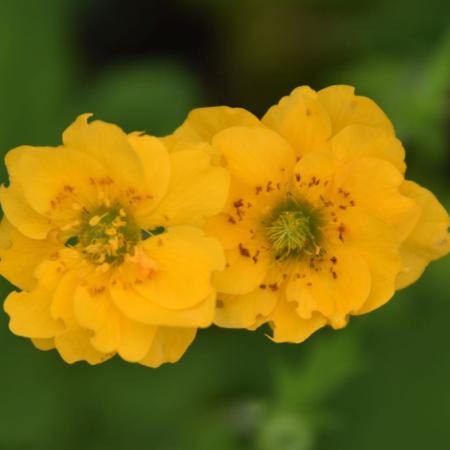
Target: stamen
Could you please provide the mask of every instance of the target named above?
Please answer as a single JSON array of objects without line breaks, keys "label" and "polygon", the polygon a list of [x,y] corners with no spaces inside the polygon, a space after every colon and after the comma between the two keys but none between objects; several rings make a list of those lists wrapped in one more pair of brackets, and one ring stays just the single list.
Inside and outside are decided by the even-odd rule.
[{"label": "stamen", "polygon": [[145,254],[136,253],[138,249],[137,245],[139,241],[153,237],[166,231],[164,227],[158,227],[149,231],[141,230],[121,206],[116,204],[110,207],[101,206],[95,211],[88,211],[82,208],[81,220],[67,224],[66,228],[76,227],[77,232],[66,239],[66,246],[75,247],[91,262],[97,266],[97,271],[106,272],[113,266],[121,263],[127,258],[137,258],[133,262],[137,263],[142,273],[148,276],[156,269],[153,261],[147,260]]},{"label": "stamen", "polygon": [[93,216],[89,221],[89,225],[92,227],[93,227],[97,226],[100,222],[102,218],[102,216],[95,215],[97,216]]},{"label": "stamen", "polygon": [[284,260],[294,256],[298,257],[304,254],[317,257],[321,254],[322,249],[318,242],[321,236],[321,232],[320,228],[321,224],[319,213],[307,205],[299,202],[295,199],[291,198],[273,211],[269,219],[265,223],[266,234],[274,252],[277,260]]}]

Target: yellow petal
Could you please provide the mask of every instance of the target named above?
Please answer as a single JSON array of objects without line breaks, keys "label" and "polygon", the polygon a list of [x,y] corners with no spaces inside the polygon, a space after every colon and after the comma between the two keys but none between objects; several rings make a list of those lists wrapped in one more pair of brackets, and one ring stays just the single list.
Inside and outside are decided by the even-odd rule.
[{"label": "yellow petal", "polygon": [[9,295],[4,305],[5,310],[10,317],[10,327],[12,332],[19,335],[35,338],[51,338],[64,330],[65,328],[62,321],[53,319],[51,308],[54,296],[55,290],[65,273],[69,273],[72,268],[79,262],[79,253],[73,249],[63,248],[52,254],[50,258],[41,262],[35,269],[35,275],[37,283],[30,292],[25,291],[20,293],[14,292]]},{"label": "yellow petal", "polygon": [[183,150],[186,144],[194,142],[210,142],[215,134],[227,128],[235,126],[261,127],[259,119],[249,112],[241,108],[233,108],[222,106],[220,107],[211,107],[195,109],[191,111],[183,124],[171,135],[167,141],[171,151]]},{"label": "yellow petal", "polygon": [[287,142],[276,133],[268,129],[241,127],[235,127],[222,131],[213,138],[213,145],[220,150],[226,161],[232,176],[253,187],[260,186],[264,190],[277,191],[277,183],[284,185],[289,179],[294,159],[293,151]]},{"label": "yellow petal", "polygon": [[399,238],[404,239],[410,232],[417,220],[418,210],[415,201],[401,194],[399,189],[404,180],[403,176],[393,165],[386,161],[374,158],[363,158],[353,161],[339,168],[335,177],[335,188],[347,192],[354,201],[357,208],[361,208],[380,219],[394,228]]},{"label": "yellow petal", "polygon": [[26,337],[47,339],[52,338],[64,331],[64,327],[61,321],[54,320],[51,315],[50,310],[50,306],[52,298],[52,289],[48,288],[42,288],[27,292],[13,292],[9,294],[4,304],[5,311],[10,317],[9,327],[12,332],[17,335]]},{"label": "yellow petal", "polygon": [[165,363],[173,363],[178,361],[183,355],[194,339],[196,334],[196,328],[181,328],[159,327],[156,333],[151,347],[148,353],[140,362],[141,365],[156,368]]},{"label": "yellow petal", "polygon": [[[191,295],[196,293],[190,286],[196,283],[196,277],[189,277],[189,270],[195,271],[197,276],[203,277],[201,284],[209,283],[211,271],[223,269],[225,262],[222,249],[215,239],[205,237],[202,231],[193,227],[181,226],[169,229],[167,233],[149,240],[146,250],[148,256],[155,265],[156,272],[150,275],[150,280],[144,280],[135,267],[131,267],[131,273],[125,274],[128,281],[124,282],[120,277],[110,285],[110,291],[116,306],[130,319],[153,325],[179,326],[190,327],[206,327],[212,323],[215,305],[215,293],[211,291],[207,297],[192,298]],[[175,250],[173,264],[169,261],[164,264],[158,263],[158,258],[152,248],[158,253],[168,243]],[[186,273],[188,277],[174,282],[169,280],[171,271],[181,274]],[[158,269],[165,270],[170,274],[158,280]],[[193,251],[183,245],[187,242],[190,246],[194,245],[198,256],[197,260]],[[172,299],[175,294],[185,305],[178,304]],[[177,242],[183,244],[178,249]],[[180,255],[176,257],[176,253],[181,250]],[[188,305],[189,297],[192,304]],[[170,237],[176,238],[171,242]],[[163,296],[168,297],[164,301]],[[166,250],[171,251],[167,246]]]},{"label": "yellow petal", "polygon": [[200,150],[175,152],[170,155],[172,171],[169,187],[165,196],[147,220],[148,227],[201,223],[204,218],[219,213],[224,205],[228,194],[229,184],[229,174],[224,168],[211,166],[211,157],[206,151]]},{"label": "yellow petal", "polygon": [[20,182],[26,199],[32,208],[39,213],[55,220],[66,222],[73,221],[79,217],[79,211],[72,206],[76,204],[85,206],[89,209],[97,203],[97,192],[93,181],[99,177],[105,177],[106,174],[98,163],[89,156],[77,151],[67,149],[61,148],[31,148],[21,156],[19,167]]},{"label": "yellow petal", "polygon": [[320,203],[322,198],[327,198],[329,192],[332,187],[332,179],[336,170],[336,162],[333,154],[329,151],[318,151],[311,152],[304,156],[296,165],[294,171],[294,186],[301,199],[305,199],[312,204]]},{"label": "yellow petal", "polygon": [[198,246],[205,250],[212,264],[211,269],[220,271],[224,269],[225,265],[225,259],[224,252],[218,240],[212,237],[206,236],[204,230],[201,228],[185,225],[187,226],[180,226],[172,227],[167,230],[169,232],[174,236],[176,235],[178,238],[187,240],[191,242],[195,242]]},{"label": "yellow petal", "polygon": [[47,351],[51,350],[55,348],[54,340],[53,338],[47,339],[41,339],[37,338],[39,339],[31,339],[32,342],[34,346],[38,349],[42,351]]},{"label": "yellow petal", "polygon": [[227,214],[221,213],[206,220],[204,227],[206,234],[213,236],[219,239],[224,249],[231,249],[237,247],[242,238],[243,232],[242,227],[237,224],[233,227],[230,226],[234,220],[235,219],[229,217]]},{"label": "yellow petal", "polygon": [[450,252],[450,238],[448,230],[450,223],[448,213],[431,192],[415,183],[410,181],[406,181],[401,188],[402,193],[415,201],[420,206],[420,216],[414,228],[405,241],[402,246],[400,252],[402,260],[403,270],[399,275],[397,281],[397,288],[403,288],[415,282],[422,274],[428,264],[432,261],[444,256]]},{"label": "yellow petal", "polygon": [[151,212],[166,194],[169,185],[171,166],[168,152],[161,140],[151,136],[133,133],[127,136],[129,141],[138,156],[143,169],[145,173],[145,183],[151,197],[145,204],[144,209],[141,205],[133,210],[133,215],[137,221]]},{"label": "yellow petal", "polygon": [[29,152],[32,147],[26,146],[21,146],[9,151],[5,157],[5,161],[8,171],[10,180],[10,184],[8,188],[1,186],[0,191],[0,199],[3,211],[11,223],[24,234],[29,237],[39,239],[45,238],[52,226],[51,221],[34,211],[25,199],[21,184],[21,178],[19,168],[21,158],[25,153]]},{"label": "yellow petal", "polygon": [[85,361],[92,365],[100,364],[111,358],[113,355],[99,352],[90,344],[91,332],[90,332],[79,327],[72,327],[55,338],[55,346],[61,356],[66,363],[72,364],[79,361]]},{"label": "yellow petal", "polygon": [[270,108],[262,120],[263,123],[279,133],[288,140],[296,152],[296,156],[302,156],[309,152],[323,148],[331,134],[331,127],[330,120],[325,110],[318,100],[316,92],[305,85],[296,89],[288,96],[282,98],[278,104]]},{"label": "yellow petal", "polygon": [[141,186],[144,181],[144,171],[139,157],[133,149],[126,134],[118,126],[101,121],[95,121],[88,123],[89,114],[83,114],[77,118],[75,122],[67,128],[63,134],[63,142],[66,147],[80,151],[92,157],[105,168],[109,176],[113,179],[128,185],[133,186],[137,185]]},{"label": "yellow petal", "polygon": [[138,293],[133,286],[117,283],[110,287],[111,295],[114,303],[121,312],[123,314],[130,319],[139,322],[150,325],[159,326],[196,327],[206,327],[211,325],[213,321],[217,294],[213,293],[196,305],[192,307],[177,310],[165,308]]},{"label": "yellow petal", "polygon": [[53,294],[51,306],[51,315],[56,320],[60,319],[68,326],[73,320],[74,294],[77,287],[80,282],[80,278],[79,273],[75,270],[70,270],[62,276]]},{"label": "yellow petal", "polygon": [[30,290],[36,282],[34,272],[39,263],[46,259],[59,248],[59,244],[54,239],[39,240],[31,239],[23,235],[12,226],[5,217],[0,224],[0,274],[6,278],[13,284],[24,290]]},{"label": "yellow petal", "polygon": [[348,162],[354,159],[365,157],[371,157],[383,159],[391,163],[403,174],[406,169],[406,165],[404,161],[405,153],[404,149],[400,141],[391,134],[386,133],[384,129],[370,127],[365,125],[349,125],[332,138],[332,144],[333,150],[339,162]]},{"label": "yellow petal", "polygon": [[212,288],[210,283],[213,265],[213,260],[207,248],[200,245],[196,239],[192,239],[177,235],[176,227],[161,236],[145,241],[143,245],[147,254],[154,262],[156,266],[155,272],[146,279],[136,285],[136,290],[143,296],[165,308],[172,309],[182,309],[191,307],[199,303],[212,293]]},{"label": "yellow petal", "polygon": [[115,306],[105,286],[101,284],[96,284],[91,280],[90,284],[83,286],[78,286],[74,295],[74,315],[78,324],[82,327],[92,331],[91,343],[99,352],[106,353],[116,352],[119,346],[121,335],[121,314]]},{"label": "yellow petal", "polygon": [[240,248],[227,250],[225,253],[227,264],[225,270],[221,272],[217,272],[214,277],[214,284],[218,292],[228,294],[239,295],[246,294],[254,290],[262,283],[266,276],[269,268],[270,259],[267,253],[259,253],[256,259],[253,258],[258,250],[245,246],[243,243]]},{"label": "yellow petal", "polygon": [[366,97],[360,96],[355,96],[353,87],[344,85],[334,85],[318,91],[318,99],[328,113],[331,120],[332,130],[332,134],[335,135],[341,130],[347,126],[357,124],[362,125],[366,125],[383,130],[390,135],[394,135],[394,130],[392,124],[385,114],[374,101]]},{"label": "yellow petal", "polygon": [[[112,353],[117,352],[125,361],[137,362],[146,356],[150,349],[157,327],[144,323],[148,310],[141,311],[139,301],[148,304],[148,300],[142,298],[134,290],[131,294],[130,289],[126,291],[127,300],[134,304],[134,311],[138,320],[133,320],[121,313],[106,289],[100,292],[93,286],[81,286],[76,290],[75,301],[75,313],[78,323],[82,326],[92,331],[91,342],[95,349],[103,353]],[[113,290],[114,297],[123,293],[118,285]],[[166,317],[170,317],[175,313],[165,309]],[[155,304],[156,314],[160,313],[163,309]],[[179,312],[175,312],[176,317]]]},{"label": "yellow petal", "polygon": [[241,295],[231,295],[221,294],[217,303],[216,315],[214,322],[217,326],[228,328],[249,328],[253,326],[259,318],[264,317],[271,313],[275,306],[278,297],[276,293],[267,287],[264,289],[258,288],[247,294]]},{"label": "yellow petal", "polygon": [[396,289],[395,281],[401,267],[399,253],[400,242],[395,236],[391,228],[381,221],[365,213],[361,214],[356,212],[347,214],[346,221],[346,232],[344,242],[346,247],[350,248],[361,256],[369,266],[371,277],[371,286],[370,293],[366,301],[355,314],[364,314],[373,310],[381,306],[393,297]]},{"label": "yellow petal", "polygon": [[300,343],[304,341],[312,334],[319,329],[326,325],[326,319],[319,313],[315,313],[308,319],[301,318],[296,311],[296,305],[287,301],[284,297],[278,301],[276,308],[267,318],[273,330],[273,336],[271,339],[275,342],[281,342]]},{"label": "yellow petal", "polygon": [[156,335],[157,327],[150,326],[129,320],[123,317],[121,320],[121,324],[120,343],[118,349],[118,354],[125,360],[131,362],[137,362],[143,359],[149,352]]},{"label": "yellow petal", "polygon": [[340,328],[346,325],[349,316],[359,310],[366,301],[370,293],[371,285],[371,275],[367,262],[357,253],[341,245],[328,248],[326,256],[336,262],[327,261],[323,263],[317,263],[312,267],[306,262],[295,272],[286,289],[286,294],[288,301],[297,303],[297,312],[300,317],[307,319],[313,318],[315,313],[319,313],[328,319],[329,323],[335,328]]}]

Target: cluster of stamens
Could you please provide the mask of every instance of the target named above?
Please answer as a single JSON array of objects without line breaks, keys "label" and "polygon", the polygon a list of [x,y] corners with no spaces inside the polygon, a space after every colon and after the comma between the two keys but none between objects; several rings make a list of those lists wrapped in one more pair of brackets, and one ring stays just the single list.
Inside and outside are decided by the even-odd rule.
[{"label": "cluster of stamens", "polygon": [[108,208],[103,207],[87,217],[82,223],[78,237],[78,244],[81,250],[90,261],[98,265],[108,265],[122,262],[126,254],[132,254],[135,246],[140,238],[140,230],[134,223],[132,219],[128,217],[124,209],[119,206],[112,206]]}]

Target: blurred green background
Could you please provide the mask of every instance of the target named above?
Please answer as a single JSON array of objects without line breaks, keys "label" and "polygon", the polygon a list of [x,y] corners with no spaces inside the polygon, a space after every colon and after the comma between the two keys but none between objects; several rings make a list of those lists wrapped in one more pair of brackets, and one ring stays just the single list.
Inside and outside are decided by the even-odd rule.
[{"label": "blurred green background", "polygon": [[[2,155],[17,144],[59,144],[62,130],[80,113],[90,111],[99,118],[121,124],[127,131],[142,130],[158,135],[172,132],[192,107],[220,104],[245,107],[259,114],[296,86],[306,83],[317,89],[336,83],[354,84],[360,93],[374,98],[392,119],[407,149],[409,176],[431,188],[449,209],[450,201],[450,3],[439,0],[373,0],[367,3],[356,0],[183,0],[71,0],[0,0],[0,147]],[[141,450],[414,450],[450,448],[450,276],[450,258],[434,263],[418,283],[399,294],[381,310],[353,320],[347,328],[336,333],[324,329],[303,345],[274,345],[260,332],[204,330],[180,363],[153,370],[115,360],[97,367],[64,365],[55,352],[37,352],[28,341],[9,334],[5,313],[0,313],[0,450]],[[2,280],[1,295],[3,299],[12,287]]]}]

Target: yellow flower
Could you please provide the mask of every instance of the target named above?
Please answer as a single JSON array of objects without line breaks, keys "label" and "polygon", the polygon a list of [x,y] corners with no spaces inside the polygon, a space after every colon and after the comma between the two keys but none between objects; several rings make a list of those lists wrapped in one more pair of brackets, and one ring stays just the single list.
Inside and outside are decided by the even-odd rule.
[{"label": "yellow flower", "polygon": [[336,329],[345,326],[350,316],[372,311],[388,301],[396,290],[415,281],[430,261],[449,253],[448,214],[430,192],[405,179],[404,150],[388,118],[372,100],[355,95],[352,87],[334,86],[318,92],[306,87],[297,88],[268,111],[261,121],[245,110],[228,108],[206,108],[193,111],[182,126],[164,140],[173,152],[199,147],[208,149],[217,163],[227,167],[231,175],[230,195],[222,213],[208,220],[207,233],[219,238],[226,251],[226,270],[214,276],[219,295],[216,323],[224,327],[254,328],[267,321],[272,326],[274,341],[300,342],[327,323]]},{"label": "yellow flower", "polygon": [[195,337],[197,328],[209,326],[213,321],[216,295],[211,282],[212,274],[224,266],[223,252],[217,240],[205,236],[199,227],[206,217],[218,213],[226,200],[229,181],[226,169],[211,166],[209,154],[202,149],[170,154],[158,138],[134,133],[127,135],[118,127],[99,121],[88,123],[88,115],[82,115],[66,130],[60,148],[20,146],[7,154],[6,163],[10,177],[10,186],[1,188],[0,197],[5,216],[0,226],[0,273],[23,291],[9,294],[4,307],[10,318],[10,328],[13,333],[30,338],[37,347],[44,350],[55,348],[68,363],[85,360],[92,364],[99,363],[118,353],[125,360],[153,367],[179,359]]}]

